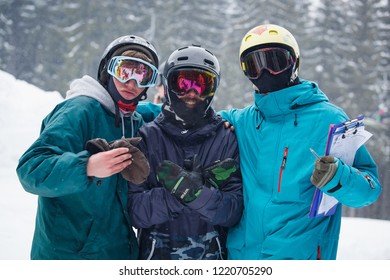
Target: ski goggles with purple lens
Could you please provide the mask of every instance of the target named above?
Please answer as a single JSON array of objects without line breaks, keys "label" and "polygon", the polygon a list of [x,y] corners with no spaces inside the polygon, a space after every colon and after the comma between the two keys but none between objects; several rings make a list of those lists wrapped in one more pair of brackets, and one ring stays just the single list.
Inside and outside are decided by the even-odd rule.
[{"label": "ski goggles with purple lens", "polygon": [[122,83],[126,83],[130,80],[135,80],[139,88],[150,87],[155,85],[158,73],[158,69],[153,65],[141,59],[125,56],[116,56],[110,59],[107,71],[111,75],[115,78]]},{"label": "ski goggles with purple lens", "polygon": [[295,59],[288,50],[281,48],[273,47],[255,50],[250,52],[241,59],[241,65],[244,72],[247,77],[251,79],[256,79],[260,77],[264,69],[268,70],[271,74],[276,75],[281,73],[287,69],[296,62]]},{"label": "ski goggles with purple lens", "polygon": [[204,98],[212,96],[215,94],[215,91],[218,84],[218,77],[213,73],[205,70],[197,69],[182,69],[176,70],[171,73],[169,73],[167,81],[169,89],[179,96],[183,96],[192,90],[194,90],[200,97]]}]

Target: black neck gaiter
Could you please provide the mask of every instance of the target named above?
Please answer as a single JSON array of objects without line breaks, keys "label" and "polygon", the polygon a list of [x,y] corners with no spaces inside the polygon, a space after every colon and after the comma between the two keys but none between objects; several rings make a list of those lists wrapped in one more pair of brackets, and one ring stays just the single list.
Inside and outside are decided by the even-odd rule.
[{"label": "black neck gaiter", "polygon": [[180,122],[182,127],[187,129],[192,128],[203,126],[204,124],[208,122],[207,114],[206,110],[209,111],[208,107],[210,100],[207,99],[200,103],[194,108],[190,108],[186,107],[185,103],[176,97],[176,94],[172,93],[170,96],[171,100],[171,104],[167,106],[171,109],[164,110],[166,117],[170,113],[175,115],[174,118],[176,122]]},{"label": "black neck gaiter", "polygon": [[290,81],[292,73],[292,65],[290,68],[283,72],[277,75],[274,75],[265,69],[261,76],[257,79],[251,79],[251,81],[257,88],[260,94],[261,93],[267,93],[277,91],[293,85],[296,84],[296,80],[292,82]]}]

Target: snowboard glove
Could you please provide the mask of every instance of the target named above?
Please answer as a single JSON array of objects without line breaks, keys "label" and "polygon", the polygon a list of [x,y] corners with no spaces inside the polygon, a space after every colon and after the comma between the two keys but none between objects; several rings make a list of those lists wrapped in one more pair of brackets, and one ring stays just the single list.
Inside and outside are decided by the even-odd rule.
[{"label": "snowboard glove", "polygon": [[186,203],[190,202],[196,199],[202,191],[203,187],[203,181],[201,173],[193,171],[188,171],[184,169],[176,164],[168,160],[164,160],[157,168],[157,180],[172,194],[180,201]]},{"label": "snowboard glove", "polygon": [[222,161],[219,160],[208,166],[204,168],[202,173],[205,180],[207,181],[217,189],[221,187],[227,182],[228,182],[230,178],[239,168],[239,166],[234,159],[230,158],[228,158]]},{"label": "snowboard glove", "polygon": [[123,178],[132,183],[136,184],[140,184],[144,182],[147,178],[149,174],[150,170],[149,163],[144,154],[136,147],[133,145],[137,145],[142,139],[141,137],[136,137],[134,138],[127,138],[108,142],[104,139],[100,138],[93,139],[88,141],[85,148],[92,154],[95,154],[99,152],[108,151],[116,148],[125,147],[129,149],[129,153],[133,154],[131,159],[132,163],[120,172]]},{"label": "snowboard glove", "polygon": [[324,156],[315,161],[315,167],[312,173],[312,175],[310,179],[313,185],[314,185],[319,188],[321,188],[329,182],[334,176],[337,170],[338,166],[338,159],[332,156]]}]

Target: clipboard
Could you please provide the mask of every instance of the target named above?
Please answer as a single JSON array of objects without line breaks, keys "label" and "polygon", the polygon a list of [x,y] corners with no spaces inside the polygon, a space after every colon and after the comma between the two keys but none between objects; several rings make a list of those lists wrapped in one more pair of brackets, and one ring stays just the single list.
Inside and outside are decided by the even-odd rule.
[{"label": "clipboard", "polygon": [[[334,156],[342,160],[346,164],[352,167],[356,152],[372,135],[371,133],[365,130],[364,121],[364,116],[360,115],[359,117],[337,124],[330,126],[328,136],[326,147],[325,155],[329,155]],[[317,188],[315,191],[309,213],[309,217],[312,218],[330,216],[334,214],[339,203],[337,199],[328,195]]]},{"label": "clipboard", "polygon": [[[339,151],[334,151],[334,145],[340,141],[346,138],[355,135],[360,131],[364,130],[364,122],[363,124],[364,116],[360,115],[358,118],[351,120],[335,125],[331,125],[329,130],[328,139],[326,147],[325,155],[335,155],[330,153],[332,148],[333,152],[341,153]],[[346,153],[342,155],[347,156],[341,159],[348,165],[352,165],[354,162],[349,159],[347,163],[346,161],[348,158]],[[343,148],[354,147],[350,145]],[[351,155],[354,159],[354,153]],[[338,139],[339,136],[342,139]],[[367,141],[367,138],[363,143]],[[353,152],[355,152],[355,154],[357,149]]]}]

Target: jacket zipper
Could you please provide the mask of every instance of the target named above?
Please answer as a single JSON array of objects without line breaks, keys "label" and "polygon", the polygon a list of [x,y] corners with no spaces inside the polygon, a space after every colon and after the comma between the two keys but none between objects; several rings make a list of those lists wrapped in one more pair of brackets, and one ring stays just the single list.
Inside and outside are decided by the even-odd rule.
[{"label": "jacket zipper", "polygon": [[284,150],[283,158],[280,168],[279,172],[278,189],[278,194],[281,190],[281,187],[283,172],[285,168],[287,159],[288,151],[288,147],[285,147]]},{"label": "jacket zipper", "polygon": [[321,256],[322,258],[321,253],[321,248],[319,244],[317,247],[317,260],[321,260]]}]

